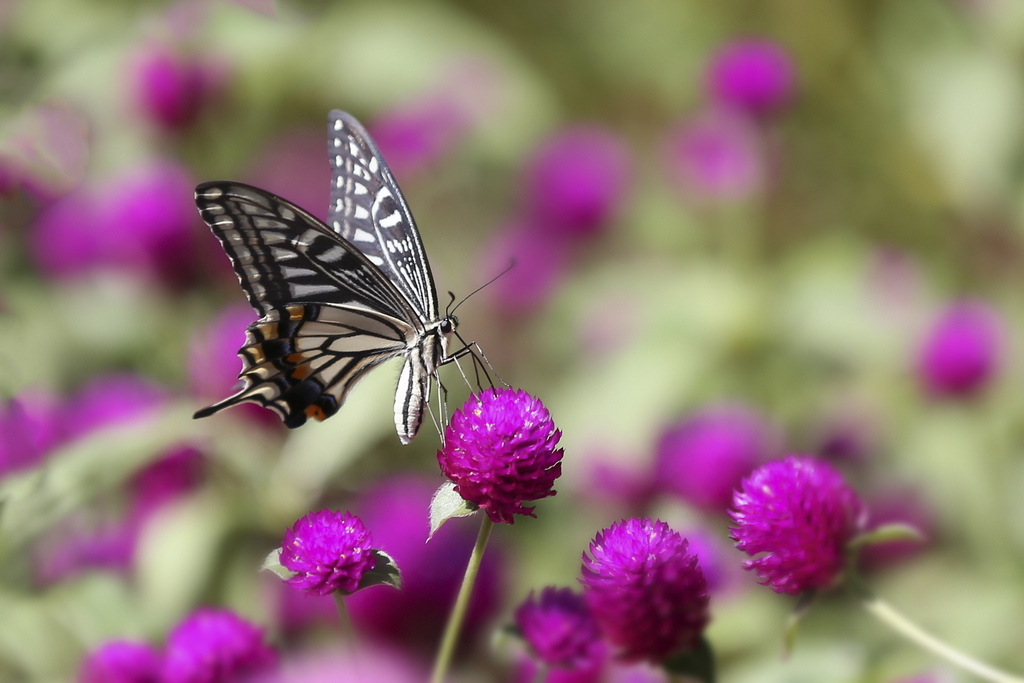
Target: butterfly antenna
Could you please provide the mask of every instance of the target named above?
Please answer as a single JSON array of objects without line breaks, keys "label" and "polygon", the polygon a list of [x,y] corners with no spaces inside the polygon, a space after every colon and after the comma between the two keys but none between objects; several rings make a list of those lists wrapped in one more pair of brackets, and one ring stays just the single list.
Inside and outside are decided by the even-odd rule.
[{"label": "butterfly antenna", "polygon": [[471,297],[490,285],[513,269],[515,265],[515,260],[513,257],[506,268],[491,279],[478,287],[468,294],[456,305],[452,309],[451,304],[455,300],[455,296],[453,292],[449,291],[451,299],[446,310],[446,317],[450,316],[464,303]]}]

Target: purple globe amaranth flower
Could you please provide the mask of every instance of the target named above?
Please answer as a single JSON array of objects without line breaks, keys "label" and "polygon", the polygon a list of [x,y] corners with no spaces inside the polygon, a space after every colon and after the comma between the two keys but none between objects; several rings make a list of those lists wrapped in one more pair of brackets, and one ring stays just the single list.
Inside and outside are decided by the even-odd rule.
[{"label": "purple globe amaranth flower", "polygon": [[426,168],[451,149],[466,130],[469,122],[466,115],[454,104],[439,97],[412,103],[393,109],[375,120],[370,130],[390,168],[402,180]]},{"label": "purple globe amaranth flower", "polygon": [[725,511],[732,500],[733,491],[745,476],[768,457],[770,445],[770,429],[762,417],[749,408],[739,405],[722,405],[704,409],[669,427],[662,435],[657,446],[656,463],[656,480],[661,489],[676,495],[695,506],[712,511]]},{"label": "purple globe amaranth flower", "polygon": [[208,100],[214,80],[207,66],[197,59],[183,55],[165,46],[157,46],[148,49],[138,56],[134,69],[134,80],[135,96],[142,111],[159,126],[171,130],[178,130],[190,126],[198,117],[203,106]]},{"label": "purple globe amaranth flower", "polygon": [[118,640],[106,643],[88,655],[80,667],[77,679],[77,683],[159,683],[162,660],[156,649],[145,643]]},{"label": "purple globe amaranth flower", "polygon": [[644,660],[660,663],[672,655],[695,648],[709,620],[709,599],[706,581],[695,554],[689,552],[687,541],[663,522],[632,518],[618,522],[598,533],[589,546],[590,556],[584,553],[581,579],[587,604],[607,640],[619,649],[619,656],[626,661]]},{"label": "purple globe amaranth flower", "polygon": [[69,438],[77,438],[104,427],[149,419],[164,402],[165,393],[159,386],[137,375],[123,373],[97,377],[88,384],[70,401],[66,411],[65,426]]},{"label": "purple globe amaranth flower", "polygon": [[49,277],[64,278],[74,276],[90,270],[107,260],[108,254],[115,250],[114,237],[115,230],[108,230],[103,224],[99,204],[92,189],[81,188],[50,203],[40,211],[31,230],[30,243],[33,261]]},{"label": "purple globe amaranth flower", "polygon": [[264,643],[264,631],[228,610],[208,608],[200,608],[181,622],[169,635],[160,683],[223,683],[240,681],[273,669],[276,663],[276,653]]},{"label": "purple globe amaranth flower", "polygon": [[982,301],[965,300],[952,304],[936,322],[925,339],[919,353],[918,369],[922,383],[931,394],[940,397],[960,397],[973,395],[980,391],[997,372],[1000,362],[1002,339],[1002,325],[998,314]]},{"label": "purple globe amaranth flower", "polygon": [[[449,524],[443,526],[426,542],[430,533],[428,517],[425,512],[437,487],[434,478],[406,474],[390,478],[368,488],[355,507],[367,526],[371,528],[378,547],[393,558],[402,571],[402,589],[398,591],[386,586],[372,586],[344,599],[357,631],[397,645],[406,650],[413,649],[424,654],[435,652],[448,614],[454,602],[474,544],[475,533],[466,526]],[[484,624],[494,616],[501,601],[504,565],[500,546],[493,539],[483,559],[469,605],[462,637],[466,640],[484,634]]]},{"label": "purple globe amaranth flower", "polygon": [[594,126],[577,126],[564,129],[546,140],[527,166],[527,204],[532,216],[552,231],[577,236],[590,235],[604,227],[615,212],[624,197],[630,172],[630,155],[625,143],[608,130]]},{"label": "purple globe amaranth flower", "polygon": [[606,649],[597,626],[582,596],[567,588],[546,587],[542,591],[538,600],[531,591],[528,598],[515,611],[515,622],[522,636],[539,660],[549,666],[564,669],[589,670],[599,669],[606,656]]},{"label": "purple globe amaranth flower", "polygon": [[293,587],[312,595],[321,596],[340,591],[344,594],[350,594],[356,591],[364,574],[373,569],[377,561],[371,536],[359,518],[347,512],[321,510],[302,517],[286,532],[280,559],[282,566],[297,573],[286,581]]},{"label": "purple globe amaranth flower", "polygon": [[711,110],[681,123],[671,132],[668,144],[668,158],[669,172],[687,199],[699,203],[724,203],[742,201],[760,193],[766,183],[767,170],[759,134],[750,121],[729,111]]},{"label": "purple globe amaranth flower", "polygon": [[158,509],[190,492],[198,487],[203,477],[204,454],[199,450],[191,446],[180,446],[172,449],[134,475],[129,483],[132,499],[132,516],[137,520],[143,520]]},{"label": "purple globe amaranth flower", "polygon": [[60,407],[56,399],[40,391],[30,390],[0,405],[0,476],[39,465],[53,448],[57,446],[63,438],[60,415]]},{"label": "purple globe amaranth flower", "polygon": [[712,58],[707,71],[706,81],[709,94],[723,104],[755,114],[762,114],[779,108],[791,99],[795,86],[795,68],[787,51],[778,44],[768,40],[748,39],[734,41],[721,47]]},{"label": "purple globe amaranth flower", "polygon": [[524,506],[523,502],[536,500],[555,495],[554,482],[560,475],[563,450],[556,447],[561,435],[541,401],[520,390],[491,388],[470,397],[461,409],[456,411],[446,429],[444,446],[437,454],[438,462],[444,475],[456,484],[455,489],[465,500],[481,507],[494,522],[514,523],[514,514],[535,517],[534,508]]},{"label": "purple globe amaranth flower", "polygon": [[544,231],[540,226],[524,222],[515,222],[500,229],[486,247],[486,252],[482,261],[486,268],[482,279],[489,280],[513,264],[515,265],[500,277],[486,290],[490,298],[504,313],[517,315],[527,313],[540,307],[547,301],[562,279],[567,261],[567,246],[565,241]]},{"label": "purple globe amaranth flower", "polygon": [[744,568],[757,572],[761,584],[769,586],[778,593],[799,594],[809,590],[828,588],[839,580],[846,565],[848,543],[865,527],[865,510],[859,497],[838,472],[824,462],[805,456],[790,456],[785,459],[764,464],[743,481],[742,490],[735,494],[731,514],[737,526],[732,529],[737,548],[756,558],[744,562]]}]

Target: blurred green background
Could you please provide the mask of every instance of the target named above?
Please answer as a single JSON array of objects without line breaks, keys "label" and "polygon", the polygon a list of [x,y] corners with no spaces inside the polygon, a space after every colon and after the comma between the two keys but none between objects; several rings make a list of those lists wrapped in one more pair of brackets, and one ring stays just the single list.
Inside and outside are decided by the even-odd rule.
[{"label": "blurred green background", "polygon": [[[240,410],[193,422],[191,412],[228,392],[238,367],[198,360],[218,313],[245,301],[218,246],[191,206],[191,185],[216,178],[255,182],[323,216],[327,206],[326,115],[334,107],[353,112],[378,136],[419,224],[443,302],[449,289],[461,298],[518,258],[516,269],[460,307],[461,333],[478,341],[503,379],[543,399],[563,433],[565,460],[557,496],[537,504],[537,517],[494,530],[506,564],[504,591],[489,625],[500,626],[532,588],[576,584],[580,555],[597,530],[631,513],[662,517],[677,529],[702,528],[720,541],[723,566],[744,559],[727,545],[728,520],[663,491],[632,497],[599,476],[610,468],[618,481],[649,478],[663,429],[707,405],[743,403],[771,425],[773,451],[831,456],[863,495],[919,500],[929,541],[872,576],[877,591],[932,632],[1007,669],[1024,670],[1024,457],[1024,403],[1020,400],[1024,239],[1024,5],[1014,0],[729,1],[393,2],[152,2],[116,0],[6,0],[0,20],[0,393],[56,407],[58,435],[43,444],[9,401],[0,441],[34,441],[37,459],[0,472],[0,679],[70,680],[84,653],[114,636],[159,640],[196,604],[227,605],[278,634],[259,564],[294,519],[319,506],[347,507],[364,488],[402,470],[435,477],[437,437],[429,424],[405,449],[394,436],[391,409],[397,364],[361,382],[337,417],[290,433]],[[943,681],[971,681],[894,637],[841,594],[827,597],[810,615],[788,662],[780,657],[782,627],[793,602],[741,576],[712,599],[711,639],[724,682],[895,681],[931,673]],[[574,233],[531,223],[539,150],[563,131],[583,124],[616,142],[625,174],[600,225]],[[184,443],[203,453],[203,480],[143,524],[127,563],[116,568],[88,562],[60,580],[40,581],[39,559],[47,547],[126,514],[126,484],[170,448]],[[919,364],[930,329],[952,303],[965,298],[987,307],[1000,333],[982,387],[935,396]],[[772,42],[791,60],[792,88],[767,111],[727,112],[709,84],[709,65],[724,46],[751,37]],[[114,373],[144,377],[163,397],[156,413],[77,432],[61,424],[82,418],[90,381]],[[508,680],[511,645],[482,639],[461,661],[463,680]],[[195,70],[176,91],[185,110],[145,90],[161,54]],[[716,136],[707,158],[685,156],[686,131],[707,124]],[[151,204],[133,204],[138,182],[160,176],[155,193]],[[160,232],[184,202],[188,236]],[[158,224],[143,253],[124,248],[145,225]],[[444,370],[453,408],[467,393],[456,372]],[[825,452],[840,437],[855,445]]]}]

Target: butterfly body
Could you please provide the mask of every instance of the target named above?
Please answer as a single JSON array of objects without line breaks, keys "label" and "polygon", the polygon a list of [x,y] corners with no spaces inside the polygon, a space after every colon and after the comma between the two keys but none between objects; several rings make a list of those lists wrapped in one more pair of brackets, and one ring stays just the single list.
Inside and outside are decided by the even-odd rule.
[{"label": "butterfly body", "polygon": [[337,412],[354,384],[377,365],[404,356],[395,399],[395,428],[402,442],[409,443],[419,430],[437,368],[449,360],[447,339],[458,323],[454,316],[440,316],[431,272],[413,218],[380,152],[358,121],[342,111],[330,112],[332,199],[328,225],[286,200],[258,188],[236,182],[211,182],[198,185],[195,197],[200,213],[223,245],[250,303],[260,317],[246,329],[246,344],[238,351],[244,365],[239,377],[243,385],[237,393],[196,413],[200,418],[241,402],[253,402],[276,411],[289,428],[301,426],[309,418],[323,420]]}]

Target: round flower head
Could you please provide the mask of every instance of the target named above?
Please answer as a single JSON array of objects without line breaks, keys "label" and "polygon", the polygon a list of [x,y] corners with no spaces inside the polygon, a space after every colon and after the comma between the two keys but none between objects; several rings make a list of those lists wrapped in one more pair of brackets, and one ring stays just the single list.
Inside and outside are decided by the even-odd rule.
[{"label": "round flower head", "polygon": [[541,401],[520,390],[492,388],[471,397],[461,409],[455,412],[446,430],[444,447],[437,455],[442,472],[456,484],[456,490],[465,500],[482,508],[493,521],[513,524],[513,514],[534,516],[533,507],[526,507],[521,503],[556,495],[552,489],[555,479],[560,476],[563,449],[555,449],[561,435]]},{"label": "round flower head", "polygon": [[201,608],[181,622],[171,633],[167,642],[164,665],[160,682],[165,683],[218,683],[243,680],[247,677],[266,671],[276,664],[276,654],[265,644],[263,631],[228,610]]},{"label": "round flower head", "polygon": [[671,134],[667,145],[669,172],[687,199],[704,204],[725,203],[743,201],[759,193],[767,183],[768,166],[757,130],[743,117],[727,111],[710,110],[680,123]]},{"label": "round flower head", "polygon": [[156,683],[159,679],[161,664],[160,654],[149,644],[126,641],[112,641],[103,645],[88,656],[80,668],[77,679],[78,683]]},{"label": "round flower head", "polygon": [[618,522],[598,533],[590,545],[590,557],[584,552],[581,579],[587,604],[607,640],[620,649],[621,658],[628,660],[645,659],[658,664],[676,653],[695,648],[709,619],[707,585],[697,557],[689,551],[687,541],[663,522],[635,518]]},{"label": "round flower head", "polygon": [[550,666],[567,669],[591,669],[599,667],[604,659],[604,645],[596,624],[583,598],[568,588],[546,587],[541,593],[539,600],[531,593],[527,600],[518,607],[515,613],[515,622],[522,635],[540,661]]},{"label": "round flower head", "polygon": [[974,301],[965,301],[952,305],[937,322],[926,339],[920,353],[919,372],[924,385],[935,396],[968,396],[980,390],[996,371],[999,361],[1001,323],[995,312],[984,304]]},{"label": "round flower head", "polygon": [[770,438],[769,427],[756,412],[742,406],[718,406],[700,411],[671,426],[663,433],[657,448],[657,479],[659,487],[680,497],[692,505],[713,511],[724,512],[731,502],[733,491],[744,477],[757,465],[767,459]]},{"label": "round flower head", "polygon": [[280,559],[282,565],[296,574],[287,580],[290,585],[312,595],[323,596],[339,590],[346,595],[356,591],[364,574],[374,568],[376,562],[372,538],[359,518],[347,512],[322,510],[307,515],[300,519],[286,532]]},{"label": "round flower head", "polygon": [[579,126],[563,130],[546,141],[529,164],[528,201],[533,216],[553,231],[578,236],[587,236],[599,231],[607,222],[621,203],[627,188],[630,162],[627,146],[611,132],[598,127]]},{"label": "round flower head", "polygon": [[742,490],[735,493],[731,515],[738,526],[732,529],[736,547],[755,558],[744,563],[745,569],[757,571],[761,582],[779,593],[798,594],[808,590],[828,587],[838,580],[845,567],[847,543],[863,528],[863,506],[855,491],[847,485],[840,474],[823,462],[807,457],[788,456],[785,460],[772,462],[759,468],[743,481]]},{"label": "round flower head", "polygon": [[756,114],[763,113],[777,108],[788,101],[794,88],[795,75],[793,65],[789,56],[778,44],[765,40],[740,40],[725,45],[713,57],[707,73],[707,86],[713,97],[725,104]]},{"label": "round flower head", "polygon": [[135,70],[135,85],[137,101],[144,113],[160,126],[169,129],[182,129],[192,124],[197,118],[208,93],[210,79],[204,67],[199,61],[178,55],[172,50],[163,47],[150,50],[139,57]]}]

